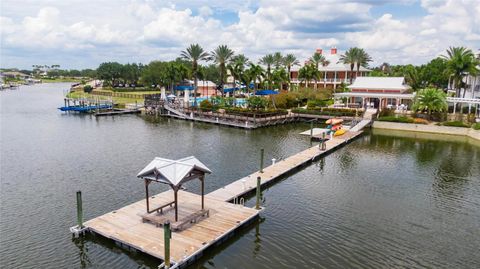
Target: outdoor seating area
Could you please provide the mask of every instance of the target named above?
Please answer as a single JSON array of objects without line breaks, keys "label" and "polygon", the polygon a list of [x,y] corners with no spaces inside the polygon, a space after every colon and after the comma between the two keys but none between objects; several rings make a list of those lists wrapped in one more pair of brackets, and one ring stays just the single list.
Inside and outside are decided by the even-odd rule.
[{"label": "outdoor seating area", "polygon": [[[190,223],[196,223],[202,218],[209,216],[209,210],[204,208],[204,181],[206,173],[212,173],[206,166],[193,156],[177,160],[173,160],[161,158],[156,158],[145,167],[137,176],[144,180],[146,197],[146,213],[141,215],[143,223],[148,222],[153,224],[157,227],[163,226],[167,222],[172,224],[173,229],[177,230],[181,229]],[[179,219],[178,192],[183,184],[194,179],[199,179],[201,182],[201,201],[198,201],[201,205],[200,209],[192,207],[190,200],[188,207],[183,208]],[[169,185],[172,189],[174,194],[174,200],[154,200],[155,196],[149,197],[149,184],[153,182],[157,182]],[[150,200],[155,206],[151,209]]]}]

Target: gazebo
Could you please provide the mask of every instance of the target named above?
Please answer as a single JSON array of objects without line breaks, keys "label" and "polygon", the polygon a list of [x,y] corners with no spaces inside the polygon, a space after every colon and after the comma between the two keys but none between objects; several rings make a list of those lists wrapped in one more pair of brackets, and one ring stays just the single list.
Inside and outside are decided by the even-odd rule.
[{"label": "gazebo", "polygon": [[[146,208],[148,214],[161,210],[165,207],[173,204],[175,211],[175,222],[178,222],[178,192],[181,188],[182,184],[195,179],[199,179],[201,182],[201,210],[204,211],[204,184],[205,174],[210,173],[212,171],[196,158],[193,156],[188,157],[177,160],[166,159],[157,157],[152,161],[142,170],[138,173],[137,177],[143,179],[145,184],[146,198]],[[152,209],[150,209],[149,200],[149,184],[153,181],[163,183],[169,185],[172,189],[174,193],[174,201],[165,205]]]}]

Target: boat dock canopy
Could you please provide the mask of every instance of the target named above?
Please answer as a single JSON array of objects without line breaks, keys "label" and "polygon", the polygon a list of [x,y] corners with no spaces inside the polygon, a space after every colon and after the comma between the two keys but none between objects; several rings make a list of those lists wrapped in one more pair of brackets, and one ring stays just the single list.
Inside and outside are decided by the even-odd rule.
[{"label": "boat dock canopy", "polygon": [[143,170],[138,173],[137,177],[144,179],[147,179],[163,183],[174,186],[178,186],[188,181],[193,178],[188,177],[189,174],[194,174],[197,172],[201,174],[208,173],[212,171],[196,158],[193,156],[188,157],[177,160],[166,159],[157,157],[146,166]]}]

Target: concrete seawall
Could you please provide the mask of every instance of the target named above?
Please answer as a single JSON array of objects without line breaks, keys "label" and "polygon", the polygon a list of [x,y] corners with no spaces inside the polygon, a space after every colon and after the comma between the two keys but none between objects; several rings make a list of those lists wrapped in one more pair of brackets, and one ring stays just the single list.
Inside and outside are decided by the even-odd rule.
[{"label": "concrete seawall", "polygon": [[480,131],[470,128],[454,127],[431,125],[417,124],[403,123],[389,122],[375,121],[372,126],[375,129],[385,129],[403,131],[419,132],[428,133],[442,134],[458,136],[460,135],[469,137],[473,139],[480,140]]}]

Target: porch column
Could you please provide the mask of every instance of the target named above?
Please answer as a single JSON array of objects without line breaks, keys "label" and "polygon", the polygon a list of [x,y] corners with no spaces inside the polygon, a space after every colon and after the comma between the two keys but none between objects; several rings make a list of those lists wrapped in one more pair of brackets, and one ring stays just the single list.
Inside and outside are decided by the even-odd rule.
[{"label": "porch column", "polygon": [[348,71],[345,71],[345,83],[348,83]]},{"label": "porch column", "polygon": [[146,197],[146,201],[147,213],[151,213],[149,211],[149,190],[148,185],[150,184],[150,180],[146,179],[144,181],[145,185]]},{"label": "porch column", "polygon": [[[338,88],[337,87],[336,81],[337,77],[337,73],[338,72],[334,71],[334,89]],[[348,105],[348,100],[347,103]]]},{"label": "porch column", "polygon": [[456,103],[454,102],[453,114],[457,113],[456,112]]},{"label": "porch column", "polygon": [[326,88],[327,73],[327,72],[326,70],[324,73],[324,88]]},{"label": "porch column", "polygon": [[173,188],[174,193],[174,197],[175,211],[175,220],[177,223],[178,219],[178,196],[177,194],[178,190],[175,186],[175,188]]}]

